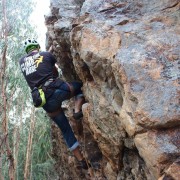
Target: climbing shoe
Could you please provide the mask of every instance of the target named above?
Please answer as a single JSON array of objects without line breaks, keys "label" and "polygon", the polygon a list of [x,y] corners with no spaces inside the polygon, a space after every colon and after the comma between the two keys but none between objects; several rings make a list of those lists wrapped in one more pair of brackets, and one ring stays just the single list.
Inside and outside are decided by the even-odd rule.
[{"label": "climbing shoe", "polygon": [[74,119],[78,121],[79,120],[83,117],[83,115],[82,111],[80,111],[76,113],[74,111],[73,115]]},{"label": "climbing shoe", "polygon": [[91,162],[91,165],[94,170],[99,170],[100,168],[100,163],[98,162]]},{"label": "climbing shoe", "polygon": [[84,159],[80,161],[79,162],[78,168],[79,167],[86,170],[90,167],[92,166],[88,163],[87,163],[85,159]]}]

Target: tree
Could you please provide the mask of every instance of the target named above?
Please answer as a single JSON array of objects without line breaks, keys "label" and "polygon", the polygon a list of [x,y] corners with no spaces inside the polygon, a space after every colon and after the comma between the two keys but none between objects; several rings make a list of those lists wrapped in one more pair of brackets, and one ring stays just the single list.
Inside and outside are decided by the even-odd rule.
[{"label": "tree", "polygon": [[[2,135],[2,139],[4,139],[5,149],[6,147],[6,152],[9,162],[9,178],[12,180],[14,179],[14,160],[11,149],[9,144],[8,133],[8,119],[6,115],[7,107],[7,100],[6,87],[7,85],[5,80],[6,74],[5,69],[6,71],[6,57],[8,45],[8,36],[7,21],[7,17],[6,0],[2,0],[2,9],[3,15],[2,20],[3,18],[2,25],[2,38],[4,38],[4,48],[2,52],[2,64],[1,68],[2,70],[0,75],[2,91],[1,90],[1,94],[3,106],[2,111],[3,109],[2,116],[2,131],[4,135]],[[1,176],[3,179],[2,173],[1,171]],[[2,160],[1,161],[2,163]]]},{"label": "tree", "polygon": [[[29,37],[37,37],[31,24],[28,23],[28,19],[33,9],[33,4],[32,0],[7,0],[0,1],[2,5],[0,9],[0,17],[3,23],[0,23],[0,34],[1,38],[0,43],[0,86],[2,90],[1,92],[0,105],[0,179],[14,179],[23,180],[25,175],[26,179],[29,173],[30,180],[31,178],[42,179],[53,179],[54,174],[53,165],[53,161],[51,157],[50,128],[49,121],[45,115],[41,110],[36,110],[31,116],[32,103],[28,87],[20,71],[18,60],[24,53],[22,42]],[[33,123],[29,123],[36,117],[36,122],[33,129]],[[31,136],[28,144],[28,134],[31,128]],[[30,154],[30,160],[25,156]],[[25,169],[27,173],[23,174]]]},{"label": "tree", "polygon": [[[8,127],[9,125],[9,121],[7,113],[8,113],[8,108],[11,108],[12,104],[10,104],[10,100],[12,97],[12,90],[9,86],[9,80],[11,80],[14,75],[12,77],[12,67],[11,69],[11,73],[8,74],[9,63],[10,64],[11,63],[11,59],[16,58],[16,55],[15,57],[13,51],[15,48],[18,53],[16,54],[23,52],[18,50],[17,50],[18,38],[15,39],[16,43],[12,44],[13,37],[20,37],[18,33],[23,31],[22,24],[18,27],[16,23],[18,22],[23,23],[20,21],[16,21],[23,18],[22,15],[28,14],[23,14],[23,10],[19,10],[19,3],[24,1],[18,1],[18,4],[17,2],[12,0],[7,2],[6,0],[2,0],[1,2],[2,6],[1,13],[2,18],[1,31],[1,40],[0,44],[1,50],[0,55],[1,53],[0,74],[0,85],[2,90],[1,93],[1,97],[0,102],[1,106],[0,110],[1,118],[1,126],[0,133],[1,131],[0,138],[1,136],[0,149],[1,147],[0,152],[1,152],[0,157],[0,175],[1,179],[4,179],[2,171],[2,153],[4,153],[6,157],[9,162],[8,170],[10,179],[15,179],[15,174],[14,159],[12,151],[12,148],[10,144],[9,131]],[[16,13],[16,16],[13,15]],[[13,84],[12,82],[11,85]]]},{"label": "tree", "polygon": [[31,161],[30,158],[31,160],[32,148],[32,143],[34,131],[35,123],[35,110],[33,106],[31,113],[32,111],[31,116],[30,128],[29,132],[28,141],[26,155],[26,160],[24,174],[24,179],[27,180],[29,176],[29,166]]}]

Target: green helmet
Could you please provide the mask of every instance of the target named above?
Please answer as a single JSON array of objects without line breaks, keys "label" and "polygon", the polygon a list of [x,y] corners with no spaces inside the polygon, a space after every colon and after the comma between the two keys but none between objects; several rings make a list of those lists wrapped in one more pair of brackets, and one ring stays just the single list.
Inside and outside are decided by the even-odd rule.
[{"label": "green helmet", "polygon": [[28,53],[33,50],[39,48],[40,48],[40,46],[38,42],[34,39],[27,39],[24,43],[24,48],[26,52],[27,53]]}]

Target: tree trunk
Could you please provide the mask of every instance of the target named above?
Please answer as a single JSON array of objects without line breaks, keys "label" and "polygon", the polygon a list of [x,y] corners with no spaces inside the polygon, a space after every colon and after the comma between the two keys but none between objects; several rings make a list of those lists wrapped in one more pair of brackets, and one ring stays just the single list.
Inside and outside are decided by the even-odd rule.
[{"label": "tree trunk", "polygon": [[[4,144],[4,145],[6,152],[7,157],[9,161],[9,178],[10,180],[14,180],[15,179],[14,172],[14,160],[11,149],[10,148],[8,136],[8,119],[6,115],[7,113],[7,102],[6,87],[7,85],[6,80],[6,76],[5,72],[6,68],[6,55],[8,46],[7,35],[8,37],[7,25],[6,6],[6,0],[2,0],[2,10],[3,14],[2,19],[2,37],[4,40],[4,47],[2,51],[1,69],[0,80],[1,86],[2,108],[2,127],[1,132],[3,132],[3,138],[1,139],[5,139]],[[0,172],[1,174],[0,176],[2,176],[2,172]],[[1,167],[2,165],[2,164],[0,165]]]},{"label": "tree trunk", "polygon": [[[15,144],[14,147],[14,165],[15,173],[15,177],[17,177],[17,174],[18,170],[17,172],[18,158],[19,151],[20,139],[20,135],[22,128],[22,119],[23,113],[24,107],[23,109],[24,105],[25,104],[21,103],[22,102],[24,101],[21,99],[22,100],[21,102],[19,101],[19,106],[17,106],[21,108],[20,124],[20,125],[17,126],[19,127],[15,127],[15,131],[14,134],[15,132],[14,139]],[[21,104],[21,107],[20,105]]]},{"label": "tree trunk", "polygon": [[4,178],[2,172],[2,154],[0,150],[0,180],[4,180]]},{"label": "tree trunk", "polygon": [[26,159],[24,173],[24,180],[27,180],[29,176],[29,166],[31,161],[32,145],[33,135],[35,124],[35,109],[33,106],[31,116],[30,128],[29,132],[28,141],[26,155]]}]

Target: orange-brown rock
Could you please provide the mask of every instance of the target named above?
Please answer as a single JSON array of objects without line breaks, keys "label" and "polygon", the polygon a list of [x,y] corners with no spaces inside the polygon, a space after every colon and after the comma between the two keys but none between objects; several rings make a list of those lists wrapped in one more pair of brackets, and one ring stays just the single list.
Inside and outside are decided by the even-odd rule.
[{"label": "orange-brown rock", "polygon": [[[179,107],[180,91],[179,81],[180,75],[179,71],[180,53],[180,15],[179,17],[180,4],[179,0],[163,0],[159,1],[153,0],[136,0],[132,1],[128,0],[68,0],[64,1],[51,0],[51,14],[45,17],[48,30],[47,37],[47,48],[53,44],[53,54],[57,57],[58,63],[61,68],[63,77],[67,80],[81,80],[83,83],[83,91],[87,102],[83,107],[83,136],[77,136],[82,145],[83,151],[88,159],[93,159],[93,163],[100,165],[90,173],[85,172],[79,173],[75,167],[75,162],[70,155],[64,151],[58,154],[58,159],[63,159],[62,163],[57,161],[60,168],[71,167],[66,171],[59,173],[60,178],[65,179],[77,177],[77,179],[106,179],[111,180],[116,179],[120,180],[127,179],[145,180],[170,179],[178,180],[180,176],[179,168],[180,144],[180,105]],[[72,107],[70,102],[67,114],[73,126],[72,111]],[[58,145],[54,144],[56,149],[62,148]],[[74,131],[77,132],[76,125],[73,125]]]}]

